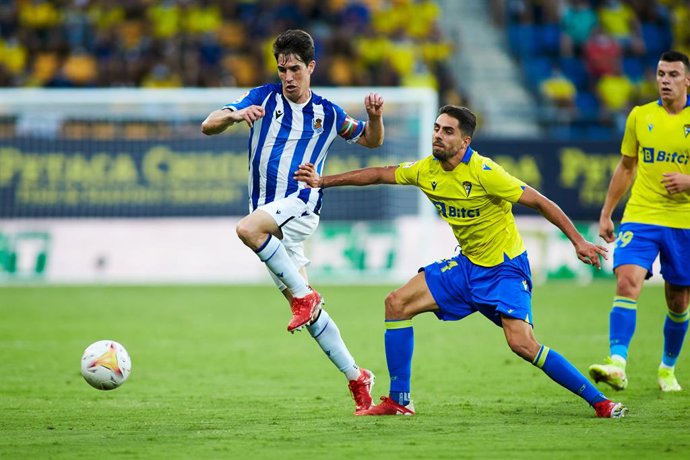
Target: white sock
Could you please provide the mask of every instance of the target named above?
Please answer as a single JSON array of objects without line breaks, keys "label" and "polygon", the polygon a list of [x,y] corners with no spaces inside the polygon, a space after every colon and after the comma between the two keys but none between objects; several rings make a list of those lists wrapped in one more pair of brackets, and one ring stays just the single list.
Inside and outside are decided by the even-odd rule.
[{"label": "white sock", "polygon": [[341,337],[339,329],[335,323],[324,309],[322,309],[316,321],[306,328],[309,332],[336,367],[343,372],[348,380],[356,380],[360,374],[360,370]]},{"label": "white sock", "polygon": [[662,368],[674,370],[675,366],[671,366],[667,365],[662,362],[659,367],[661,370]]},{"label": "white sock", "polygon": [[294,297],[303,297],[309,293],[310,289],[290,258],[285,248],[278,238],[269,235],[269,237],[260,249],[256,252],[262,262],[264,262],[271,271],[274,274],[284,283]]}]

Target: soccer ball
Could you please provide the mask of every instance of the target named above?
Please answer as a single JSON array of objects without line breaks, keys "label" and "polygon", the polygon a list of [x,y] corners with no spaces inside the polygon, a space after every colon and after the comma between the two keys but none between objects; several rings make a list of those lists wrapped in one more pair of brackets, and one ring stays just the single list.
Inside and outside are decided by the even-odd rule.
[{"label": "soccer ball", "polygon": [[131,360],[126,350],[120,343],[110,340],[101,340],[90,345],[85,349],[81,361],[81,373],[85,380],[93,387],[100,390],[111,390],[116,388],[123,384],[127,379],[131,370]]}]

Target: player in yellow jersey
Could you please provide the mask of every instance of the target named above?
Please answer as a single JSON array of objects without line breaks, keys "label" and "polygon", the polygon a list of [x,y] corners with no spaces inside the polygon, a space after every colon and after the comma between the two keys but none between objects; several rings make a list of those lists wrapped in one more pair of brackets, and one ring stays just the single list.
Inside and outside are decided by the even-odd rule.
[{"label": "player in yellow jersey", "polygon": [[[668,311],[664,327],[664,348],[658,374],[658,382],[662,391],[681,391],[674,370],[688,327],[690,291],[690,270],[687,266],[690,256],[690,100],[687,95],[690,84],[690,70],[688,57],[680,52],[669,51],[662,54],[658,63],[656,80],[660,98],[645,105],[634,107],[628,117],[621,148],[621,159],[612,177],[600,218],[600,236],[610,243],[616,241],[613,259],[617,285],[610,317],[610,355],[604,364],[595,364],[589,367],[590,376],[597,382],[602,381],[619,390],[626,389],[628,381],[625,370],[629,346],[635,329],[637,302],[644,280],[652,276],[652,263],[660,255],[661,273],[665,282],[665,294]],[[632,184],[632,190],[624,212],[617,239],[615,239],[612,212]]]},{"label": "player in yellow jersey", "polygon": [[533,333],[531,305],[532,285],[529,261],[512,213],[512,203],[519,203],[535,209],[541,213],[570,239],[580,261],[600,267],[600,255],[605,256],[606,250],[587,241],[577,232],[570,220],[557,205],[532,188],[509,174],[495,162],[473,150],[469,145],[477,123],[474,114],[465,107],[443,106],[434,124],[433,155],[416,162],[404,163],[398,166],[367,168],[331,176],[319,177],[312,165],[301,165],[295,177],[313,188],[349,185],[390,184],[413,185],[425,193],[443,219],[449,223],[462,250],[460,254],[424,267],[402,287],[390,294],[385,300],[386,320],[385,349],[391,384],[389,395],[381,398],[381,403],[369,409],[357,411],[356,415],[414,415],[414,409],[410,396],[411,364],[414,344],[412,318],[420,313],[433,312],[440,320],[459,320],[477,311],[502,328],[509,346],[518,355],[543,370],[550,378],[587,401],[600,417],[619,418],[626,414],[627,408],[608,399],[560,354],[537,342]]}]

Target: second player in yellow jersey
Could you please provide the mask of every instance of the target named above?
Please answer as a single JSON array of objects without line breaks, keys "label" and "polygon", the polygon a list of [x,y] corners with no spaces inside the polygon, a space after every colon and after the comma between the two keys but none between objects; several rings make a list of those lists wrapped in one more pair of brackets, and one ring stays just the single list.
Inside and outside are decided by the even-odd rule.
[{"label": "second player in yellow jersey", "polygon": [[[654,262],[659,256],[668,310],[664,326],[664,349],[658,373],[658,385],[663,392],[680,391],[681,387],[675,376],[674,369],[689,325],[690,273],[686,263],[690,258],[690,100],[687,95],[690,84],[690,70],[688,56],[675,51],[662,53],[658,63],[656,80],[659,100],[634,108],[629,115],[621,147],[621,158],[611,180],[600,218],[600,235],[609,243],[616,241],[613,262],[617,285],[610,316],[610,354],[605,363],[590,366],[590,375],[596,381],[604,382],[618,390],[626,389],[628,382],[625,370],[629,346],[635,330],[637,302],[644,280],[652,276]],[[632,184],[631,194],[625,208],[617,240],[611,214]]]}]

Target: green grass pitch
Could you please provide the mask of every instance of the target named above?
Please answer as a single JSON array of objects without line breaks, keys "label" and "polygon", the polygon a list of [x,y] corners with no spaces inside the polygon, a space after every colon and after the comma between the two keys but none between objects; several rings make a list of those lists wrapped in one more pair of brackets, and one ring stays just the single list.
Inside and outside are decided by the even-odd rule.
[{"label": "green grass pitch", "polygon": [[[500,330],[478,314],[460,322],[442,323],[429,314],[416,318],[412,390],[418,414],[413,417],[355,417],[344,377],[334,368],[306,332],[292,335],[284,331],[290,316],[286,304],[270,286],[10,287],[0,289],[0,458],[235,458],[239,459],[468,458],[681,458],[689,455],[690,389],[690,350],[680,357],[677,375],[686,392],[662,395],[656,387],[656,370],[662,349],[663,287],[647,285],[640,300],[636,335],[631,348],[628,391],[606,394],[629,405],[629,417],[622,420],[599,420],[585,403],[510,352]],[[536,338],[567,357],[581,372],[608,353],[608,314],[615,285],[608,281],[581,287],[564,282],[535,288],[534,311]],[[327,307],[359,363],[377,373],[376,397],[387,393],[388,382],[383,345],[383,300],[393,286],[319,286],[327,301]],[[108,392],[91,389],[78,373],[81,353],[89,343],[106,338],[122,342],[134,361],[131,377],[121,388]]]}]

